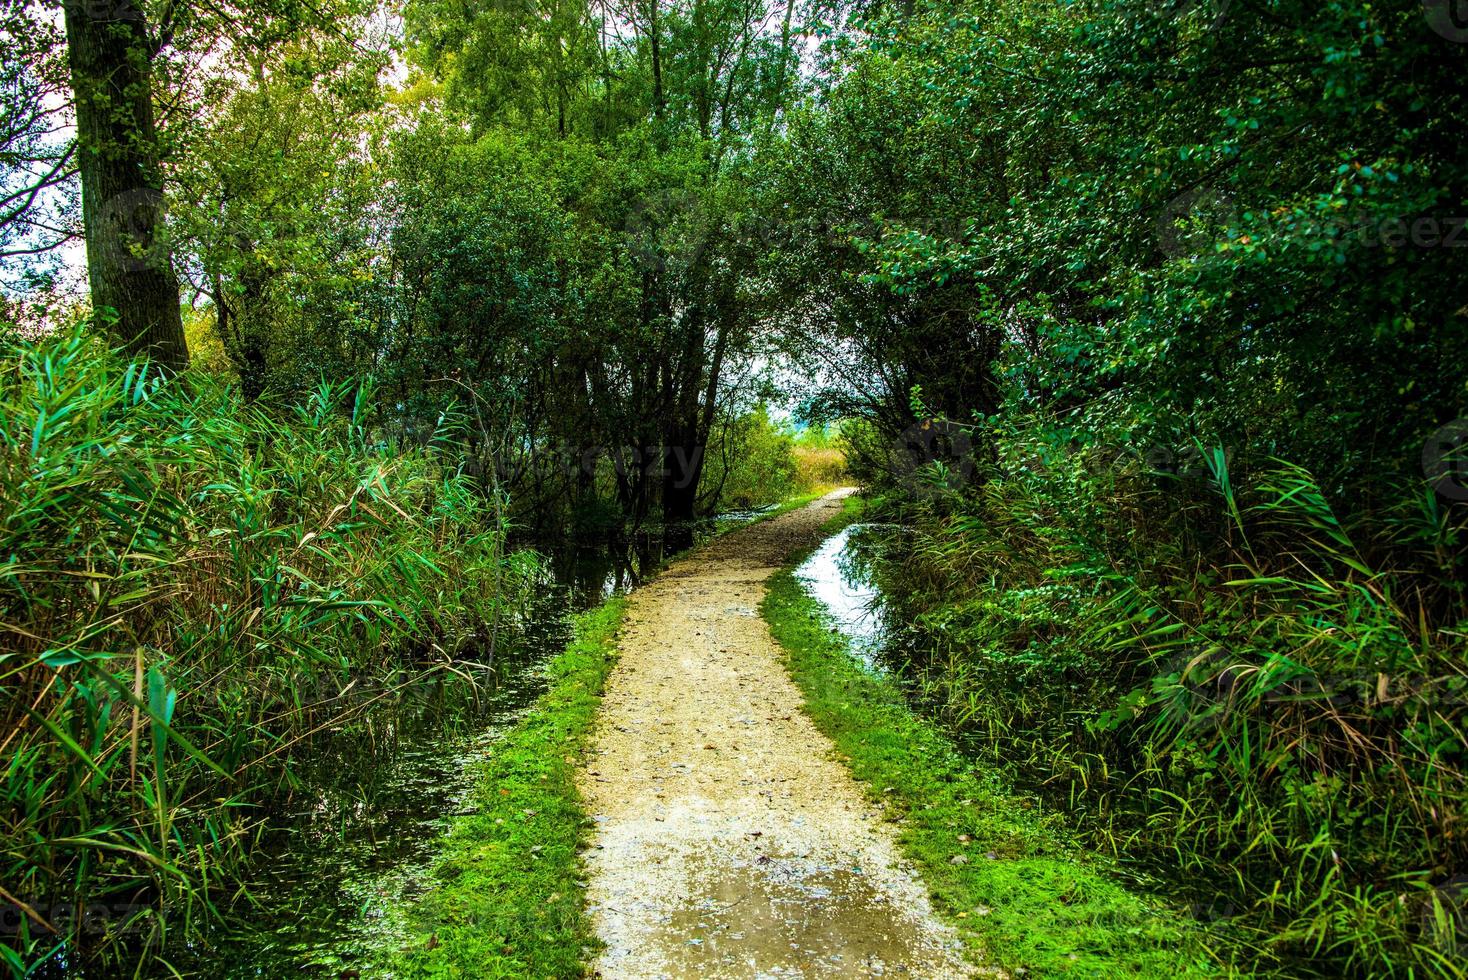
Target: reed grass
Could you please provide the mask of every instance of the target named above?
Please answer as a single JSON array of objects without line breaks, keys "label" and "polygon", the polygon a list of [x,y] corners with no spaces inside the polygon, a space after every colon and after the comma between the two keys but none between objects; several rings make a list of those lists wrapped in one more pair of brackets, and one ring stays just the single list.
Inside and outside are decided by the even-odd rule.
[{"label": "reed grass", "polygon": [[126,363],[79,330],[37,340],[0,339],[0,814],[0,907],[6,908],[0,960],[17,973],[58,954],[111,964],[159,950],[171,932],[191,933],[214,913],[258,835],[262,806],[293,789],[292,762],[318,732],[341,725],[429,673],[450,669],[468,677],[491,659],[501,620],[535,570],[533,559],[506,552],[503,507],[463,475],[435,441],[420,447],[397,445],[369,389],[323,385],[298,406],[245,406],[234,391],[200,374],[167,379],[144,363]]},{"label": "reed grass", "polygon": [[1223,969],[1253,975],[1462,977],[1468,960],[1468,846],[1464,834],[1468,658],[1463,553],[1468,512],[1419,486],[1386,487],[1372,507],[1342,519],[1317,480],[1298,466],[1273,459],[1238,468],[1218,448],[1199,447],[1197,468],[1165,471],[1111,445],[1069,446],[1036,428],[995,431],[996,463],[965,491],[922,475],[886,497],[885,510],[908,526],[888,536],[877,570],[904,630],[916,695],[978,754],[1067,808],[1089,839],[1143,874],[1191,896],[1199,919],[1216,926],[1214,949]]}]

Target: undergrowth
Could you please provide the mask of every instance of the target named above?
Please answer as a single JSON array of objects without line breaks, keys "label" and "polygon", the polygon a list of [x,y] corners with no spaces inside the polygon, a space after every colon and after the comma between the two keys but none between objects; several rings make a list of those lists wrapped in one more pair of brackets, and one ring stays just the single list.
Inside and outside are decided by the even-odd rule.
[{"label": "undergrowth", "polygon": [[1088,841],[1169,882],[1191,898],[1201,918],[1228,926],[1218,953],[1235,971],[1267,975],[1463,977],[1468,954],[1468,846],[1464,836],[1465,696],[1468,692],[1463,549],[1468,512],[1424,486],[1385,490],[1345,519],[1312,474],[1278,459],[1245,464],[1208,445],[1160,461],[1089,432],[1012,425],[989,432],[996,456],[963,486],[931,465],[885,495],[880,511],[902,525],[885,533],[876,567],[921,702],[974,753],[1070,812]]}]

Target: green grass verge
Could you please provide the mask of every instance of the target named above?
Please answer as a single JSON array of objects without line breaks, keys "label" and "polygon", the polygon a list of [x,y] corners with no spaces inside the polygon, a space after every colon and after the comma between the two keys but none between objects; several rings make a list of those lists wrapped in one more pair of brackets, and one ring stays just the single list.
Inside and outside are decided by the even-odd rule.
[{"label": "green grass verge", "polygon": [[[834,631],[822,605],[807,594],[793,573],[794,563],[771,579],[761,612],[788,656],[789,669],[806,698],[808,715],[833,742],[872,797],[883,801],[899,824],[901,845],[924,877],[940,913],[958,927],[980,962],[1030,976],[1136,977],[1207,976],[1215,973],[1197,932],[1180,913],[1152,905],[1107,871],[1104,860],[1075,846],[1056,817],[1041,816],[1035,803],[1008,793],[998,775],[974,767],[936,726],[912,713],[895,684],[865,671],[849,655],[846,640]],[[854,519],[857,504],[849,497],[845,511],[826,526],[831,534]]]},{"label": "green grass verge", "polygon": [[614,639],[625,609],[626,598],[617,597],[575,619],[575,641],[549,665],[550,685],[525,718],[504,736],[485,763],[475,791],[476,813],[456,821],[443,843],[435,868],[435,887],[421,899],[412,916],[422,938],[394,964],[393,975],[412,977],[526,978],[582,976],[587,949],[597,946],[584,910],[579,855],[591,828],[574,780],[607,676],[616,658]]}]

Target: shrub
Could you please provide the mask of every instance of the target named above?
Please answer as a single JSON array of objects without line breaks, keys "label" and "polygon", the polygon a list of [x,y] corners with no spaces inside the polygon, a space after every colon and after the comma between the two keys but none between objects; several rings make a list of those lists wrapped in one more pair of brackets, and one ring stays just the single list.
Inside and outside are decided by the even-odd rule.
[{"label": "shrub", "polygon": [[766,406],[761,406],[720,426],[702,478],[705,490],[722,507],[738,509],[752,508],[778,502],[795,493],[798,488],[793,434],[788,427],[771,421]]},{"label": "shrub", "polygon": [[891,540],[881,569],[899,621],[907,621],[919,694],[975,747],[1072,811],[1097,843],[1196,893],[1207,918],[1227,917],[1219,954],[1244,970],[1459,977],[1468,890],[1459,885],[1468,857],[1462,826],[1468,795],[1464,733],[1468,687],[1460,565],[1468,512],[1420,487],[1400,488],[1395,508],[1346,526],[1309,472],[1277,460],[1235,461],[1207,446],[1161,460],[1112,438],[1083,442],[1032,419],[991,431],[999,462],[973,487],[940,495],[890,494],[885,507],[910,519],[912,535]]}]

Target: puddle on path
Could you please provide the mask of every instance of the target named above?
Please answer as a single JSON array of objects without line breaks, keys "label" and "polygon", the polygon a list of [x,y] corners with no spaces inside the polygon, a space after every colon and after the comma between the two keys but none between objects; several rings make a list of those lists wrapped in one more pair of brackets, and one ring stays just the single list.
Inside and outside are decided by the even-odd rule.
[{"label": "puddle on path", "polygon": [[671,918],[670,932],[688,937],[669,962],[673,975],[707,977],[912,976],[904,959],[919,937],[912,921],[892,908],[885,893],[876,888],[860,869],[840,868],[811,869],[806,863],[765,856],[755,862],[695,868],[688,906]]}]

